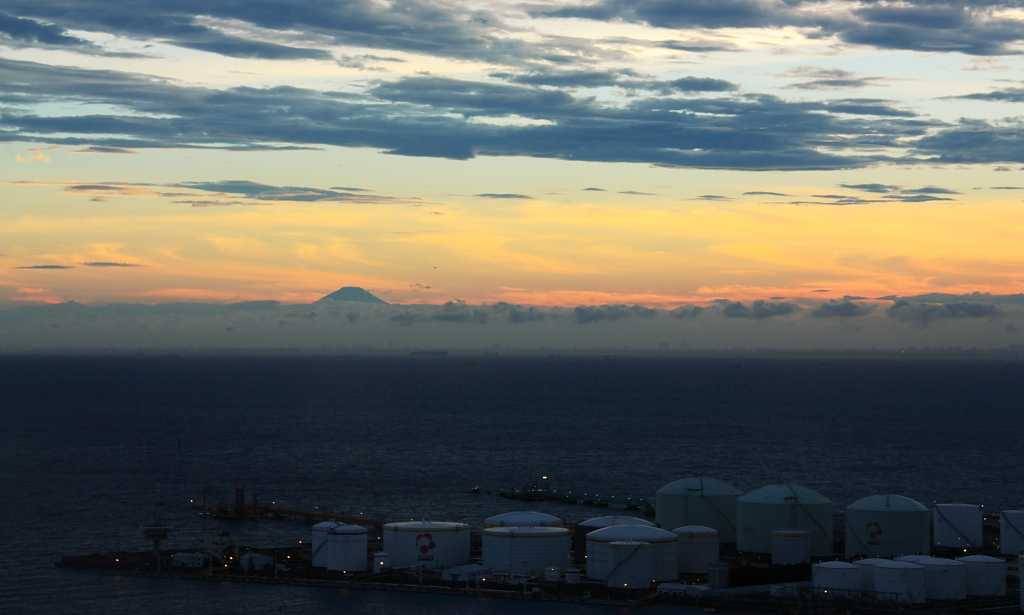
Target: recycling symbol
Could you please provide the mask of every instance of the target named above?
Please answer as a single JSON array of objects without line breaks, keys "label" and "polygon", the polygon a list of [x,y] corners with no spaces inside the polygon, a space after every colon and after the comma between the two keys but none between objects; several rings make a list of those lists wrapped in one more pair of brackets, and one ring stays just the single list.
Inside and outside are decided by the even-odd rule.
[{"label": "recycling symbol", "polygon": [[871,522],[867,524],[867,533],[869,538],[873,539],[877,538],[883,534],[882,530],[878,522]]},{"label": "recycling symbol", "polygon": [[417,535],[415,542],[416,545],[421,554],[425,554],[436,547],[436,544],[430,533]]}]

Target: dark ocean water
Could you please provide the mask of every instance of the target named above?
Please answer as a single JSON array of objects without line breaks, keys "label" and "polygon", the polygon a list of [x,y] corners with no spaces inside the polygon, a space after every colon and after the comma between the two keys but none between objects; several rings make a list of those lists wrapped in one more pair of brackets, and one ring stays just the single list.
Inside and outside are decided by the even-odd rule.
[{"label": "dark ocean water", "polygon": [[[138,527],[159,518],[177,528],[166,547],[192,549],[199,534],[214,528],[229,529],[248,545],[308,540],[309,527],[287,522],[232,523],[201,518],[186,509],[153,506],[155,500],[185,501],[242,487],[261,498],[305,508],[322,507],[386,518],[464,521],[479,527],[486,516],[519,508],[539,509],[574,521],[602,514],[600,510],[549,503],[522,505],[492,496],[469,494],[470,486],[503,488],[548,475],[555,486],[627,495],[650,495],[671,480],[694,475],[714,476],[746,491],[771,483],[797,483],[821,492],[841,507],[872,493],[896,492],[922,501],[967,501],[997,510],[1024,505],[1021,415],[1024,385],[1020,369],[998,360],[744,359],[741,367],[706,358],[616,358],[304,357],[2,357],[0,368],[0,613],[459,613],[488,615],[523,612],[524,604],[513,601],[111,577],[52,567],[62,554],[145,549]],[[530,604],[530,613],[610,613],[613,609]]]}]

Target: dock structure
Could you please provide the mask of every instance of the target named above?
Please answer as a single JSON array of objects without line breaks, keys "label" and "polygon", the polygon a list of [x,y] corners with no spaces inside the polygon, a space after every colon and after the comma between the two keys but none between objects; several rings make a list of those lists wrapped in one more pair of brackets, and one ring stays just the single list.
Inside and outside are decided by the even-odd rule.
[{"label": "dock structure", "polygon": [[311,524],[331,521],[381,529],[387,520],[360,515],[349,515],[337,513],[331,510],[307,510],[270,503],[260,503],[255,495],[250,502],[244,499],[244,491],[240,489],[236,491],[236,500],[231,507],[224,503],[214,506],[201,502],[181,502],[155,501],[154,506],[170,506],[195,509],[218,518],[237,520],[280,519],[292,519]]},{"label": "dock structure", "polygon": [[543,483],[507,489],[485,489],[473,488],[474,492],[481,491],[487,494],[492,494],[511,499],[534,501],[557,501],[569,504],[576,504],[594,507],[612,507],[630,510],[640,510],[647,514],[653,514],[654,504],[651,498],[610,494],[602,494],[590,491],[556,489],[544,482]]}]

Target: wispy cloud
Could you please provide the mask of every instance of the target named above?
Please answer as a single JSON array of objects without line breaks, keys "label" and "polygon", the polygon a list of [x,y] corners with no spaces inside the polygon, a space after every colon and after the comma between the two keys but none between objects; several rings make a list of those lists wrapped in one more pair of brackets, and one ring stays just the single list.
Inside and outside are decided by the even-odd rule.
[{"label": "wispy cloud", "polygon": [[140,267],[143,265],[132,263],[112,262],[95,261],[91,262],[83,262],[79,264],[90,267],[106,268],[115,267],[113,268],[136,267]]},{"label": "wispy cloud", "polygon": [[525,199],[528,200],[534,198],[527,195],[511,193],[483,193],[474,195],[474,196],[483,198],[494,199],[516,199],[521,200]]}]

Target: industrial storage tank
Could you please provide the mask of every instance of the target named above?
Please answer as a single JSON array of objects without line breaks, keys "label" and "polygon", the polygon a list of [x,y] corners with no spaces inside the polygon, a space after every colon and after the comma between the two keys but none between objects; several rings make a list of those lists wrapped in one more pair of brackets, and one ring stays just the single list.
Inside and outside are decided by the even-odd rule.
[{"label": "industrial storage tank", "polygon": [[982,546],[982,515],[981,506],[971,504],[951,503],[949,504],[936,504],[934,508],[934,544],[937,546],[963,548],[974,548]]},{"label": "industrial storage tank", "polygon": [[590,532],[586,537],[587,577],[596,580],[606,580],[607,565],[610,560],[609,545],[614,542],[645,542],[650,544],[651,556],[651,579],[658,582],[676,580],[678,576],[677,536],[671,532],[653,527],[630,525],[608,527]]},{"label": "industrial storage tank", "polygon": [[551,515],[534,511],[514,511],[497,515],[487,518],[484,522],[485,527],[559,527],[564,524],[563,520]]},{"label": "industrial storage tank", "polygon": [[626,525],[631,525],[651,527],[657,527],[655,523],[641,518],[629,516],[604,516],[602,517],[592,518],[579,523],[576,526],[577,530],[583,529],[585,533],[607,527]]},{"label": "industrial storage tank", "polygon": [[368,540],[366,528],[356,525],[338,525],[328,530],[326,543],[322,551],[327,550],[327,569],[335,571],[362,571],[368,568],[368,559],[367,546]]},{"label": "industrial storage tank", "polygon": [[511,574],[541,573],[550,568],[561,570],[570,566],[571,531],[565,528],[543,527],[489,527],[482,532],[482,565],[494,572],[507,572]]},{"label": "industrial storage tank", "polygon": [[1000,553],[1007,555],[1017,555],[1024,551],[1024,510],[1008,510],[1002,512],[1000,516]]},{"label": "industrial storage tank", "polygon": [[967,596],[992,597],[1006,595],[1006,585],[1007,567],[1005,561],[997,558],[981,555],[971,555],[957,558],[957,560],[967,565]]},{"label": "industrial storage tank", "polygon": [[312,549],[312,566],[327,568],[327,552],[326,548],[327,536],[328,531],[332,528],[344,525],[343,523],[330,521],[332,522],[322,522],[312,526],[312,537],[311,541]]},{"label": "industrial storage tank", "polygon": [[656,508],[656,521],[662,528],[672,528],[690,525],[699,525],[713,528],[719,531],[721,542],[734,544],[737,540],[737,501],[742,492],[723,482],[712,478],[699,477],[681,479],[668,484],[657,491],[655,496]]},{"label": "industrial storage tank", "polygon": [[720,560],[720,533],[712,527],[690,525],[673,529],[672,531],[678,538],[677,547],[679,572],[683,574],[707,574],[709,565],[716,563]]},{"label": "industrial storage tank", "polygon": [[470,559],[470,527],[464,523],[420,521],[390,523],[383,525],[383,550],[391,554],[391,566],[400,567],[421,565],[428,569],[452,567],[468,563]]},{"label": "industrial storage tank", "polygon": [[860,592],[863,588],[863,581],[864,571],[863,567],[856,564],[839,561],[826,561],[812,566],[812,584],[814,588],[855,592]]},{"label": "industrial storage tank", "polygon": [[632,589],[644,589],[650,587],[653,567],[652,558],[652,545],[646,542],[630,541],[617,541],[608,544],[608,553],[607,570],[604,576],[608,587]]},{"label": "industrial storage tank", "polygon": [[737,550],[759,553],[771,553],[772,531],[782,529],[802,529],[811,533],[811,554],[815,556],[826,556],[832,554],[833,517],[831,501],[810,489],[797,485],[770,485],[748,493],[737,500]]},{"label": "industrial storage tank", "polygon": [[876,599],[894,599],[899,603],[920,604],[926,602],[926,572],[923,566],[909,562],[886,560],[864,570],[873,570],[873,583]]},{"label": "industrial storage tank", "polygon": [[924,566],[926,574],[927,600],[961,600],[967,597],[967,568],[965,563],[950,559],[933,557],[922,555],[911,555],[897,558],[897,561],[906,561]]},{"label": "industrial storage tank", "polygon": [[884,562],[891,561],[886,559],[876,558],[864,558],[853,563],[863,568],[863,590],[869,592],[874,592],[874,566]]},{"label": "industrial storage tank", "polygon": [[809,563],[811,555],[811,533],[805,530],[793,529],[787,530],[773,530],[771,538],[772,565],[789,565]]},{"label": "industrial storage tank", "polygon": [[914,554],[928,555],[930,551],[930,514],[927,507],[907,497],[891,494],[870,496],[860,499],[846,508],[845,519],[845,551],[847,559],[859,556],[874,557],[890,557]]},{"label": "industrial storage tank", "polygon": [[623,525],[635,525],[651,527],[656,527],[656,523],[636,517],[620,515],[622,516],[605,516],[589,519],[579,523],[575,527],[575,532],[573,538],[573,553],[577,563],[582,563],[586,554],[586,535],[593,531],[607,527]]}]

